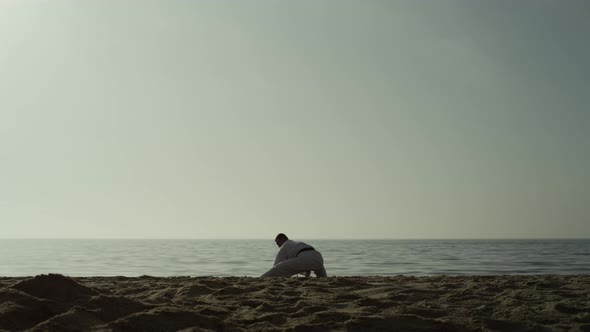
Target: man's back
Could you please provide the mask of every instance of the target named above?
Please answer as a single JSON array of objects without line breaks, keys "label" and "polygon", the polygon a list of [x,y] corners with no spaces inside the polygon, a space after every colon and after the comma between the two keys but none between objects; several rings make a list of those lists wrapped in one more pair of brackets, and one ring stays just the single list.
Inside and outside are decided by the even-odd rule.
[{"label": "man's back", "polygon": [[286,240],[281,247],[279,251],[276,256],[274,265],[276,265],[283,261],[296,257],[299,252],[303,249],[312,248],[311,246],[303,242],[298,242],[290,240]]}]

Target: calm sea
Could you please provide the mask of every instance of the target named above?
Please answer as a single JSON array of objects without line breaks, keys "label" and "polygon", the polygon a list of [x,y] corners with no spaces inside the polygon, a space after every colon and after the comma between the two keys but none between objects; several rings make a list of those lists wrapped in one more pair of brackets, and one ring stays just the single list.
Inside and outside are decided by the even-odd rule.
[{"label": "calm sea", "polygon": [[[0,276],[30,276],[39,274],[56,273],[73,276],[259,276],[272,266],[277,249],[272,239],[268,240],[94,240],[82,239],[46,240],[0,239]],[[322,252],[328,274],[333,276],[406,275],[442,275],[529,274],[590,274],[590,240],[310,240],[306,242]]]}]

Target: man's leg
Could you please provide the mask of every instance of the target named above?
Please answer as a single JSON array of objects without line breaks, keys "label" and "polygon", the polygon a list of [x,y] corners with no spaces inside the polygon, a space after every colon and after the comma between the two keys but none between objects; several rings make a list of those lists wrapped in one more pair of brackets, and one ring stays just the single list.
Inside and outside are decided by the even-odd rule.
[{"label": "man's leg", "polygon": [[308,271],[309,269],[299,257],[295,257],[295,258],[285,261],[277,265],[265,273],[260,277],[290,277],[296,274]]},{"label": "man's leg", "polygon": [[318,277],[327,277],[327,275],[323,262],[323,257],[320,252],[316,251],[315,251],[311,253],[310,258],[313,261],[309,263],[314,267],[313,270],[317,278]]},{"label": "man's leg", "polygon": [[314,272],[317,278],[318,277],[327,277],[327,275],[326,271],[324,267],[321,267],[323,268],[314,271]]}]

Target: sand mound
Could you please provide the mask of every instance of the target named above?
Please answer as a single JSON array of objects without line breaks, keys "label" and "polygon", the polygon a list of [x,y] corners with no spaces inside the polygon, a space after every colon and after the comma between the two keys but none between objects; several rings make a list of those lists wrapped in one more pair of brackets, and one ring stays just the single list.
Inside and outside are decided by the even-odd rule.
[{"label": "sand mound", "polygon": [[91,296],[99,294],[92,289],[81,285],[69,278],[56,274],[50,274],[48,275],[40,275],[33,278],[21,281],[12,286],[13,289],[17,289],[35,297],[42,298],[58,302],[64,302],[69,303],[87,299]]},{"label": "sand mound", "polygon": [[135,313],[154,308],[155,307],[121,296],[112,296],[99,294],[96,290],[80,284],[74,280],[60,275],[51,274],[37,276],[33,278],[22,280],[10,286],[0,290],[0,329],[17,330],[31,329],[33,331],[77,331],[86,330]]},{"label": "sand mound", "polygon": [[44,275],[33,278],[0,278],[0,330],[17,331],[23,330],[40,331],[177,331],[190,332],[226,330],[235,331],[316,331],[337,330],[360,331],[565,331],[590,331],[590,276],[539,276],[391,277],[337,277],[321,279],[309,278],[192,278],[188,277],[162,278],[147,277],[133,278],[118,277],[70,278],[58,275]]},{"label": "sand mound", "polygon": [[67,310],[67,306],[52,302],[44,299],[40,299],[18,290],[8,288],[0,289],[0,329],[12,330],[24,330],[32,327],[46,320]]}]

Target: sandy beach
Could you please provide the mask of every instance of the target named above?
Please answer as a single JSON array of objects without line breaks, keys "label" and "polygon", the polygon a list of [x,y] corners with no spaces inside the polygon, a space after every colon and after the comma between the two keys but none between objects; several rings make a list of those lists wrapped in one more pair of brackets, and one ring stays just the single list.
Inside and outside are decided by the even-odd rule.
[{"label": "sandy beach", "polygon": [[216,278],[212,277],[88,277],[72,278],[54,274],[25,278],[0,278],[0,330],[9,331],[219,331],[242,331],[249,330],[272,331],[318,331],[333,330],[368,331],[590,331],[590,276],[509,276],[413,277],[409,276],[379,277],[284,278],[270,279],[239,277]]}]

